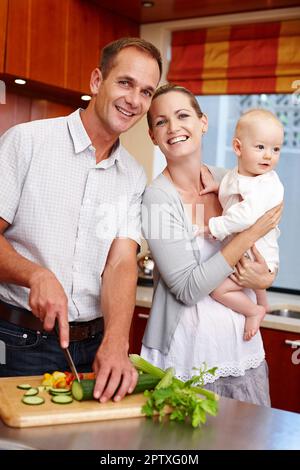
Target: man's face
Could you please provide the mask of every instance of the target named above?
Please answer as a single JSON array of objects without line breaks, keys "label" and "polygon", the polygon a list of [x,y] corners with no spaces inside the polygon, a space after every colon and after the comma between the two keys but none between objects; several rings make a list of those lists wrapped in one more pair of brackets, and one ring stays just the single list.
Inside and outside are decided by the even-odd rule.
[{"label": "man's face", "polygon": [[120,51],[115,59],[114,64],[112,68],[104,80],[98,69],[98,80],[91,84],[93,94],[96,95],[95,105],[94,109],[99,120],[107,133],[115,137],[126,131],[130,128],[139,120],[140,120],[150,107],[152,96],[158,84],[160,76],[157,62],[149,55],[133,47],[129,47]]}]

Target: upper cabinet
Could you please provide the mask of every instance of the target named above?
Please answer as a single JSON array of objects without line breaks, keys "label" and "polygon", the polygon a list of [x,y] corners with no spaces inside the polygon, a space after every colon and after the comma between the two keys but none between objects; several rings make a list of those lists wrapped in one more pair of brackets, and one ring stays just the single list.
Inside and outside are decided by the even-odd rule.
[{"label": "upper cabinet", "polygon": [[1,0],[0,3],[0,73],[4,71],[4,67],[5,47],[6,28],[7,20],[7,10],[8,0]]},{"label": "upper cabinet", "polygon": [[[108,42],[123,36],[139,36],[139,25],[131,20],[111,13],[91,2],[83,0],[1,0],[0,21],[0,28],[5,9],[2,14],[2,3],[8,3],[8,16],[6,36],[6,54],[4,71],[8,74],[33,80],[45,84],[80,92],[89,92],[89,81],[91,72],[99,63],[99,58],[102,47]],[[0,37],[1,42],[2,27]]]}]

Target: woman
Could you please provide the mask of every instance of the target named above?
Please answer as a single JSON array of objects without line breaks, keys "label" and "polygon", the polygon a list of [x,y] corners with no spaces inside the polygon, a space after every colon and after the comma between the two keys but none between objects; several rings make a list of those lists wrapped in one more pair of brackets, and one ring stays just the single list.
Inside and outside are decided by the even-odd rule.
[{"label": "woman", "polygon": [[[278,206],[259,219],[252,227],[236,235],[226,244],[198,235],[203,227],[208,225],[210,217],[221,215],[221,207],[216,194],[203,187],[203,180],[207,178],[207,171],[201,161],[201,140],[208,127],[207,117],[202,112],[194,96],[187,89],[173,85],[165,85],[156,91],[148,114],[149,132],[154,144],[159,146],[168,163],[162,174],[158,176],[146,190],[143,201],[143,229],[157,268],[151,313],[143,339],[142,356],[162,368],[175,367],[176,375],[185,380],[194,374],[193,368],[201,366],[204,361],[208,367],[219,367],[214,377],[207,373],[205,377],[206,387],[224,396],[263,405],[270,405],[267,367],[260,333],[247,342],[243,341],[244,317],[210,298],[209,294],[229,276],[249,288],[264,288],[269,286],[275,278],[269,272],[263,259],[253,245],[255,241],[275,227],[280,218],[282,207]],[[220,180],[224,174],[223,170],[211,168],[210,171],[215,179]],[[255,263],[242,255],[252,247],[256,259]],[[248,295],[253,296],[253,292],[248,289]]]}]

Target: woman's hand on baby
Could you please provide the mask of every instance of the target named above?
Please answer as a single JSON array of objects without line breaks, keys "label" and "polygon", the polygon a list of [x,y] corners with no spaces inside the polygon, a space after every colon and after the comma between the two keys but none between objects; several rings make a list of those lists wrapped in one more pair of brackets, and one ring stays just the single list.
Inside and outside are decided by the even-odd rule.
[{"label": "woman's hand on baby", "polygon": [[278,225],[282,215],[283,209],[283,202],[269,210],[262,216],[247,230],[253,234],[254,238],[254,242],[256,241]]},{"label": "woman's hand on baby", "polygon": [[235,272],[229,277],[240,286],[245,288],[256,289],[264,289],[269,287],[273,282],[275,278],[275,274],[270,273],[270,272],[264,258],[260,253],[254,245],[251,249],[253,256],[254,260],[251,260],[249,256],[243,256],[240,260],[235,267]]},{"label": "woman's hand on baby", "polygon": [[218,193],[219,187],[219,182],[215,181],[211,173],[207,167],[208,166],[202,165],[201,168],[200,173],[200,177],[203,188],[200,192],[199,194],[202,195],[212,192],[214,192]]}]

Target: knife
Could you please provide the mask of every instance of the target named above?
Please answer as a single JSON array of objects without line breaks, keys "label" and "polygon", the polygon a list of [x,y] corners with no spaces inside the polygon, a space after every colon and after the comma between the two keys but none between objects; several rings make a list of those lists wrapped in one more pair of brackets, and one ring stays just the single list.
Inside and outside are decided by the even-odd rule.
[{"label": "knife", "polygon": [[[68,347],[66,348],[61,348],[64,353],[66,359],[70,369],[75,377],[80,384],[80,379],[76,367],[74,363]],[[60,345],[59,336],[59,329],[58,322],[56,319],[55,324],[55,330],[58,340],[58,341]]]}]

